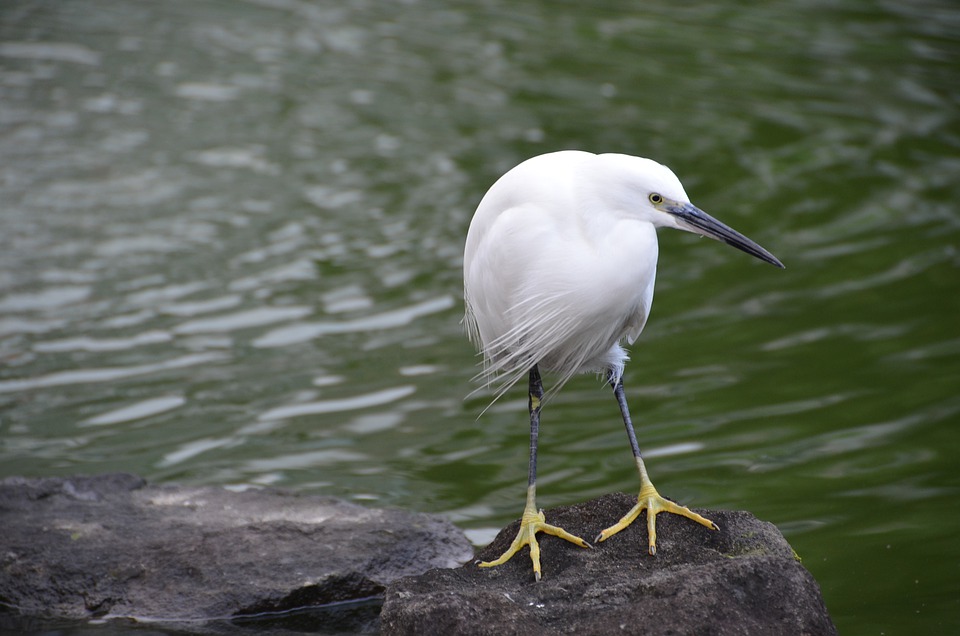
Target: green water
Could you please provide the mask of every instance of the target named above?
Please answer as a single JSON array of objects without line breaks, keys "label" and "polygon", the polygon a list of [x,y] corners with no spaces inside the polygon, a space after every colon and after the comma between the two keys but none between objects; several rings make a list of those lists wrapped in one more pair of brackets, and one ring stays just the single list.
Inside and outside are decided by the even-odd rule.
[{"label": "green water", "polygon": [[[566,148],[648,155],[672,167],[696,204],[765,245],[788,265],[782,272],[715,242],[663,230],[656,305],[624,376],[648,467],[660,491],[689,505],[747,510],[779,525],[817,580],[842,634],[960,634],[960,476],[960,212],[960,8],[950,2],[646,3],[182,1],[3,2],[0,24],[0,477],[133,471],[155,482],[268,485],[447,515],[481,543],[521,512],[526,474],[525,396],[518,390],[477,419],[489,396],[468,396],[478,360],[461,332],[461,253],[468,221],[483,192],[504,170],[531,155]],[[548,507],[638,488],[630,454],[610,391],[592,376],[573,380],[543,413],[538,503]]]}]

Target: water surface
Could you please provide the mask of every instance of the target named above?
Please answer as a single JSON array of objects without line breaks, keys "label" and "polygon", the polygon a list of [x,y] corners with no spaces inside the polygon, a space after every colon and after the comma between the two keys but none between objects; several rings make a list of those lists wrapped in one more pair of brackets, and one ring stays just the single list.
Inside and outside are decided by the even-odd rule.
[{"label": "water surface", "polygon": [[[960,628],[960,514],[957,510],[960,385],[960,213],[960,11],[949,2],[733,3],[711,5],[501,2],[304,2],[285,0],[127,3],[61,1],[4,3],[0,21],[0,476],[133,471],[155,482],[274,486],[447,515],[481,543],[521,512],[526,473],[524,392],[510,394],[478,419],[490,396],[470,393],[478,361],[461,331],[461,253],[469,217],[486,188],[504,171],[527,156],[567,148],[639,154],[672,166],[695,203],[768,247],[788,265],[782,272],[709,240],[663,231],[655,309],[624,376],[649,469],[661,492],[691,505],[743,509],[779,525],[817,580],[843,634],[956,633]],[[600,380],[585,376],[570,383],[544,412],[538,502],[547,508],[638,485],[614,401]]]}]

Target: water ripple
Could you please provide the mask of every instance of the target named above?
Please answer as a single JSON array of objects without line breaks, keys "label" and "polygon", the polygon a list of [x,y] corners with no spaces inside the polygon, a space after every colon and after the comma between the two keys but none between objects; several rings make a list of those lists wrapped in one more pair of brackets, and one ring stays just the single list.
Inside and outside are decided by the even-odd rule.
[{"label": "water ripple", "polygon": [[183,462],[207,451],[232,444],[237,443],[237,440],[232,438],[214,439],[206,438],[208,439],[195,440],[182,445],[175,451],[165,454],[157,464],[160,467],[169,467]]},{"label": "water ripple", "polygon": [[187,400],[180,396],[165,396],[146,400],[104,413],[95,417],[80,422],[79,426],[94,426],[121,423],[145,418],[177,408],[185,404]]},{"label": "water ripple", "polygon": [[258,420],[263,421],[289,418],[304,415],[311,415],[354,410],[388,404],[408,396],[415,392],[415,387],[407,385],[352,397],[335,399],[278,407],[265,412],[259,416]]},{"label": "water ripple", "polygon": [[122,367],[84,369],[58,372],[29,378],[0,381],[0,393],[5,393],[67,385],[113,381],[167,370],[183,368],[224,360],[229,357],[222,353],[211,352],[186,355],[156,363]]},{"label": "water ripple", "polygon": [[177,96],[187,99],[201,101],[222,102],[235,100],[240,94],[240,89],[235,86],[221,84],[207,83],[191,82],[181,84],[177,87],[175,92]]},{"label": "water ripple", "polygon": [[63,286],[48,288],[40,291],[9,294],[0,300],[0,311],[11,313],[56,309],[85,300],[90,296],[93,289],[89,286]]},{"label": "water ripple", "polygon": [[255,474],[265,472],[294,469],[314,469],[318,466],[323,466],[331,463],[356,462],[366,459],[366,455],[360,453],[338,449],[324,449],[304,453],[290,454],[270,459],[259,459],[246,462],[244,472]]},{"label": "water ripple", "polygon": [[289,307],[263,307],[214,317],[206,319],[199,319],[185,322],[174,328],[174,332],[178,334],[189,334],[218,333],[262,326],[274,323],[301,318],[312,313],[312,309],[304,306],[291,306]]},{"label": "water ripple", "polygon": [[454,306],[455,302],[452,296],[445,295],[399,309],[352,320],[306,323],[295,324],[273,330],[253,341],[253,345],[260,348],[281,347],[306,342],[325,335],[379,330],[400,327],[410,323],[417,318],[447,310]]},{"label": "water ripple", "polygon": [[233,308],[242,302],[242,297],[238,295],[230,295],[201,301],[169,303],[161,306],[160,311],[167,314],[186,317]]},{"label": "water ripple", "polygon": [[168,342],[172,340],[172,336],[168,333],[163,331],[149,331],[126,338],[120,338],[98,339],[85,336],[56,340],[42,341],[35,343],[32,348],[38,352],[58,352],[81,351],[98,352],[126,350],[139,346]]},{"label": "water ripple", "polygon": [[0,319],[0,336],[4,336],[12,334],[41,334],[61,328],[68,322],[62,319],[57,319],[41,320],[34,318],[30,319],[8,318]]},{"label": "water ripple", "polygon": [[43,42],[5,42],[0,44],[0,57],[52,61],[67,62],[90,66],[99,66],[101,59],[101,54],[85,46],[71,43]]}]

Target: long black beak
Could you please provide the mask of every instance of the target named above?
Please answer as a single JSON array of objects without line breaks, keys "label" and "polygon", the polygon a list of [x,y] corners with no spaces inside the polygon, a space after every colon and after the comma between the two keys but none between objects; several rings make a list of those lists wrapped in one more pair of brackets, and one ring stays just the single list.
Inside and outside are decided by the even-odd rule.
[{"label": "long black beak", "polygon": [[725,243],[757,258],[780,268],[785,267],[775,256],[755,242],[689,203],[678,204],[666,206],[666,211],[675,216],[687,230]]}]

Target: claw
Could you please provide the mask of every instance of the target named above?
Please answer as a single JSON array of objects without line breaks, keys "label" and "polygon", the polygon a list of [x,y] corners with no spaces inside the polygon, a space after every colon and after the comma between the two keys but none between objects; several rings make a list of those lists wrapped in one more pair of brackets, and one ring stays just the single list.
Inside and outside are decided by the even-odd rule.
[{"label": "claw", "polygon": [[497,559],[487,562],[478,562],[477,566],[486,568],[503,564],[511,558],[526,544],[530,549],[530,556],[533,566],[535,580],[539,582],[541,578],[540,549],[536,537],[536,533],[541,532],[555,536],[585,548],[592,548],[592,546],[581,538],[570,533],[561,528],[546,523],[543,511],[525,510],[517,536],[506,551]]},{"label": "claw", "polygon": [[688,518],[712,530],[720,530],[716,524],[683,506],[677,504],[662,497],[648,481],[642,488],[636,504],[615,524],[605,529],[598,534],[595,541],[600,542],[609,538],[629,526],[639,515],[642,511],[647,510],[648,542],[648,553],[652,556],[656,556],[656,515],[662,512],[677,514]]}]

